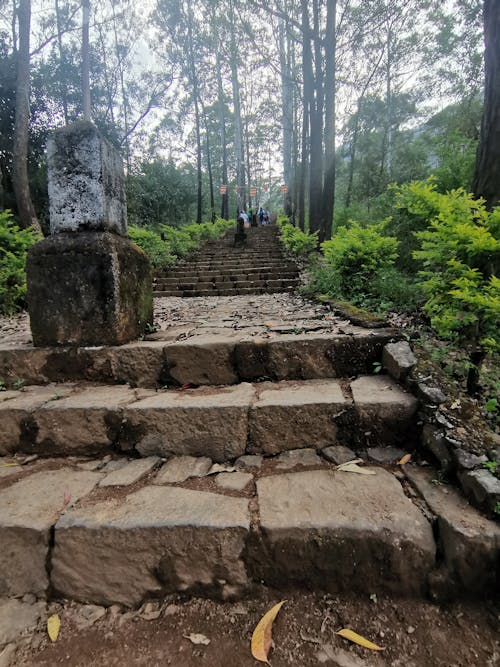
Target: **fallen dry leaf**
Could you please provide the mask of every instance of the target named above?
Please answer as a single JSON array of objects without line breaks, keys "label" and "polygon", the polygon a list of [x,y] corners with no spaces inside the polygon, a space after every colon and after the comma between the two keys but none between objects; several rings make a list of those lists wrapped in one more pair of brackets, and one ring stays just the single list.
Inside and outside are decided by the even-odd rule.
[{"label": "fallen dry leaf", "polygon": [[349,629],[344,628],[336,633],[344,638],[365,648],[375,651],[381,651],[385,649],[376,645],[355,632]]},{"label": "fallen dry leaf", "polygon": [[211,640],[204,635],[202,634],[196,633],[192,633],[189,635],[183,635],[183,636],[194,644],[197,645],[209,645]]},{"label": "fallen dry leaf", "polygon": [[336,469],[340,469],[344,466],[351,464],[362,463],[363,461],[363,459],[359,458],[355,458],[357,459],[350,460],[336,466]]},{"label": "fallen dry leaf", "polygon": [[412,456],[411,454],[406,454],[398,461],[397,465],[401,465],[402,466],[406,464],[411,460]]},{"label": "fallen dry leaf", "polygon": [[49,637],[52,642],[55,642],[58,638],[60,630],[61,624],[60,618],[58,614],[55,614],[50,616],[47,620],[47,632]]},{"label": "fallen dry leaf", "polygon": [[251,641],[251,649],[252,655],[256,660],[270,664],[268,661],[268,654],[271,646],[272,638],[272,625],[276,617],[285,601],[285,600],[273,606],[261,619],[254,630]]},{"label": "fallen dry leaf", "polygon": [[6,463],[8,464],[4,464],[0,465],[0,468],[4,468],[20,466],[20,464],[18,463]]},{"label": "fallen dry leaf", "polygon": [[70,489],[66,489],[63,502],[63,507],[65,507],[70,503],[71,499],[71,493]]},{"label": "fallen dry leaf", "polygon": [[362,468],[355,463],[347,463],[337,467],[337,470],[344,472],[348,472],[360,474],[365,475],[374,475],[377,473],[372,470]]}]

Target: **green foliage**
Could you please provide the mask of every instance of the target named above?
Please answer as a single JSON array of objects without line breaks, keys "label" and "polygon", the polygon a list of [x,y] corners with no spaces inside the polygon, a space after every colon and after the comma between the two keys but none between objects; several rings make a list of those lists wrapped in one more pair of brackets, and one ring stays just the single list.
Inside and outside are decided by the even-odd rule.
[{"label": "green foliage", "polygon": [[446,194],[439,193],[433,181],[409,183],[397,189],[398,204],[410,212],[426,217],[428,228],[415,233],[421,244],[421,249],[414,252],[414,256],[422,262],[422,285],[427,297],[424,308],[439,335],[447,339],[454,340],[472,349],[480,346],[485,349],[500,350],[500,341],[498,337],[498,323],[500,319],[500,281],[494,273],[500,262],[500,208],[488,213],[481,200],[476,200],[462,189],[454,190]]},{"label": "green foliage", "polygon": [[29,249],[39,238],[34,231],[21,229],[15,224],[9,211],[0,212],[0,313],[10,314],[20,310],[25,306],[26,286],[26,275],[25,270],[26,256]]},{"label": "green foliage", "polygon": [[340,298],[352,299],[359,295],[367,295],[370,291],[370,285],[375,277],[393,266],[397,253],[398,242],[395,238],[382,235],[384,222],[364,228],[353,222],[350,227],[341,227],[331,240],[324,242],[322,246],[327,264],[323,273],[322,280],[329,282],[328,293]]},{"label": "green foliage", "polygon": [[164,268],[170,266],[179,258],[187,255],[197,249],[203,243],[208,240],[215,240],[224,235],[227,231],[235,226],[235,220],[224,220],[219,218],[213,223],[207,222],[200,224],[192,223],[178,228],[160,224],[155,230],[139,227],[129,226],[129,233],[131,240],[144,250],[155,268]]},{"label": "green foliage", "polygon": [[497,461],[487,461],[482,464],[484,468],[485,468],[491,472],[491,473],[495,474],[500,466],[500,463]]},{"label": "green foliage", "polygon": [[294,254],[300,257],[304,257],[316,251],[318,243],[317,232],[312,234],[299,230],[301,229],[289,223],[287,218],[281,215],[278,219],[278,225],[281,231],[281,240],[287,249]]}]

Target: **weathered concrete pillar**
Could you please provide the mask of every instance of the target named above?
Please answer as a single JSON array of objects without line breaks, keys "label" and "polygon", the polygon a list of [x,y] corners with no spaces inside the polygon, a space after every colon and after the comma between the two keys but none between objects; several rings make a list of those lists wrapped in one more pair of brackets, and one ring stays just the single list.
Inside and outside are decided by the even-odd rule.
[{"label": "weathered concrete pillar", "polygon": [[127,238],[125,183],[122,161],[118,153],[100,134],[92,122],[80,121],[55,132],[47,147],[49,190],[50,236],[36,244],[29,253],[27,261],[28,303],[34,345],[118,345],[135,339],[143,333],[153,314],[151,265],[145,254]]}]

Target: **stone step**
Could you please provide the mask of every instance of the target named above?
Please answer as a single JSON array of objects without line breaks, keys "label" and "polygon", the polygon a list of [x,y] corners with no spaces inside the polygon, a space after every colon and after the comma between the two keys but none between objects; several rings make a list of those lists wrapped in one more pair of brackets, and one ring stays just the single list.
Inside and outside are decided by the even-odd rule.
[{"label": "stone step", "polygon": [[176,283],[165,286],[155,285],[155,291],[160,291],[163,289],[167,291],[183,291],[222,290],[265,288],[285,288],[298,286],[300,283],[300,279],[275,279],[265,280],[261,279],[249,280],[221,281],[223,280],[209,282],[201,281],[195,281],[187,278],[178,280]]},{"label": "stone step", "polygon": [[268,294],[294,291],[296,287],[284,288],[246,288],[211,289],[188,291],[189,290],[179,291],[171,290],[153,291],[153,297],[181,297],[183,298],[190,297],[225,296],[251,294]]},{"label": "stone step", "polygon": [[216,274],[215,272],[212,274],[202,274],[180,275],[175,277],[165,278],[156,278],[154,284],[156,289],[161,289],[177,285],[188,278],[190,283],[202,283],[209,282],[217,284],[224,283],[224,286],[229,286],[235,282],[258,280],[298,280],[298,275],[290,272],[282,273],[252,273]]},{"label": "stone step", "polygon": [[[57,461],[38,461],[8,472],[9,477],[0,479],[0,587],[4,595],[50,597],[55,593],[65,598],[102,605],[120,604],[135,608],[148,599],[175,593],[206,596],[228,600],[251,594],[254,583],[261,582],[286,591],[298,587],[333,593],[345,591],[366,596],[387,593],[400,597],[463,595],[461,584],[466,583],[465,592],[477,596],[495,589],[500,581],[500,528],[465,504],[456,506],[441,488],[430,485],[432,493],[444,497],[444,506],[434,499],[431,513],[425,507],[425,497],[416,504],[407,496],[393,469],[367,468],[371,475],[358,475],[338,470],[310,453],[291,462],[279,457],[256,462],[247,471],[205,476],[210,470],[210,460],[173,459],[158,469],[161,462],[152,458],[142,461],[76,461],[62,465]],[[184,476],[172,476],[172,463],[188,469]],[[436,514],[435,534],[427,517]],[[440,561],[436,560],[436,539],[439,545]]]},{"label": "stone step", "polygon": [[417,400],[388,378],[369,376],[349,383],[333,379],[250,384],[245,382],[232,386],[160,391],[133,389],[127,386],[54,385],[50,387],[34,387],[18,396],[10,395],[0,403],[0,417],[3,428],[0,438],[0,456],[20,452],[44,456],[89,456],[116,451],[134,452],[142,456],[192,455],[209,457],[219,463],[249,453],[275,454],[282,451],[306,447],[322,448],[341,442],[357,450],[377,444],[411,444],[415,439]]},{"label": "stone step", "polygon": [[185,270],[171,271],[157,274],[156,279],[158,281],[171,279],[175,279],[181,277],[195,276],[199,278],[205,277],[208,278],[225,276],[230,277],[239,275],[248,277],[255,275],[263,275],[271,277],[275,276],[280,277],[296,277],[299,273],[297,269],[289,268],[255,267],[248,268],[228,269],[222,267],[219,269],[213,269],[206,271]]},{"label": "stone step", "polygon": [[[245,381],[257,381],[262,378],[273,380],[304,380],[353,376],[371,374],[374,363],[381,361],[383,348],[387,343],[399,339],[400,335],[393,329],[364,329],[356,327],[345,327],[346,334],[307,330],[295,330],[292,322],[276,331],[268,330],[265,336],[248,336],[243,332],[219,331],[216,337],[210,334],[193,336],[180,340],[162,340],[140,341],[117,347],[45,348],[0,346],[0,377],[10,387],[18,381],[27,385],[40,385],[56,382],[90,381],[98,383],[127,383],[134,387],[156,388],[166,385],[230,385]],[[27,390],[20,393],[0,392],[0,402],[12,396],[29,396]],[[55,397],[57,389],[48,389],[48,398]]]}]

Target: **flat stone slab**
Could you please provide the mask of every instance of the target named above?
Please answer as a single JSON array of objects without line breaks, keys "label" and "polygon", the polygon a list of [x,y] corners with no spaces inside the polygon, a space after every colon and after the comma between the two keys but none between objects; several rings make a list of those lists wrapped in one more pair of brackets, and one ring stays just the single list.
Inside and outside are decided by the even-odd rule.
[{"label": "flat stone slab", "polygon": [[124,466],[107,474],[99,483],[100,487],[113,486],[123,486],[133,484],[148,474],[158,466],[161,461],[160,457],[153,456],[129,462]]},{"label": "flat stone slab", "polygon": [[244,469],[249,468],[261,468],[263,461],[263,456],[259,455],[245,455],[240,457],[236,460],[235,465],[238,468]]},{"label": "flat stone slab", "polygon": [[243,383],[232,387],[214,388],[214,387],[182,391],[170,391],[162,392],[131,405],[124,410],[125,428],[130,434],[130,440],[142,455],[153,455],[168,456],[174,454],[179,455],[206,456],[215,461],[222,462],[235,458],[245,453],[247,439],[249,406],[254,397],[254,389],[251,384]]},{"label": "flat stone slab", "polygon": [[314,448],[305,448],[303,449],[292,450],[281,453],[277,458],[276,469],[290,469],[299,465],[304,466],[317,466],[322,464],[323,462]]},{"label": "flat stone slab", "polygon": [[407,452],[401,449],[394,447],[388,446],[386,447],[375,447],[367,449],[367,455],[370,460],[376,463],[385,464],[397,463]]},{"label": "flat stone slab", "polygon": [[260,390],[259,395],[250,412],[250,438],[252,451],[272,454],[288,449],[295,449],[307,447],[322,448],[336,442],[337,429],[334,418],[349,406],[348,400],[344,398],[339,382],[335,380],[312,380],[298,383],[286,382],[266,385]]},{"label": "flat stone slab", "polygon": [[435,563],[435,545],[431,526],[420,511],[404,494],[401,486],[392,474],[377,468],[374,476],[364,476],[326,470],[299,472],[261,478],[256,482],[263,538],[264,555],[260,561],[259,576],[271,585],[300,583],[333,591],[345,590],[388,591],[400,595],[421,593],[426,590],[427,577]]},{"label": "flat stone slab", "polygon": [[229,473],[231,472],[223,472],[216,475],[216,483],[220,488],[236,491],[244,491],[253,479],[253,475],[249,473],[239,472]]},{"label": "flat stone slab", "polygon": [[117,438],[121,423],[121,410],[127,405],[136,401],[135,391],[126,386],[99,386],[81,390],[68,397],[45,404],[34,416],[37,427],[35,450],[46,455],[92,455],[96,453],[109,451],[111,445]]},{"label": "flat stone slab", "polygon": [[38,596],[44,596],[48,587],[47,558],[49,547],[51,526],[55,524],[64,508],[65,496],[69,494],[71,503],[89,494],[103,476],[98,473],[63,468],[58,470],[35,472],[0,492],[0,595],[23,595],[27,593],[33,593]]},{"label": "flat stone slab", "polygon": [[52,581],[55,588],[62,595],[83,601],[106,605],[116,603],[132,606],[138,605],[147,596],[170,592],[202,593],[227,599],[241,595],[248,583],[243,554],[245,539],[249,529],[248,500],[176,487],[148,486],[119,500],[106,501],[71,510],[61,517],[56,526],[53,558]]},{"label": "flat stone slab", "polygon": [[212,462],[210,458],[206,457],[178,456],[171,459],[164,464],[154,479],[154,484],[180,483],[192,477],[202,477],[206,475],[212,466]]},{"label": "flat stone slab", "polygon": [[439,541],[446,565],[455,579],[460,591],[464,590],[476,594],[482,591],[487,592],[500,589],[500,526],[494,522],[489,520],[472,507],[453,487],[433,484],[435,473],[412,466],[405,466],[405,473],[412,484],[420,493],[437,519]]}]

